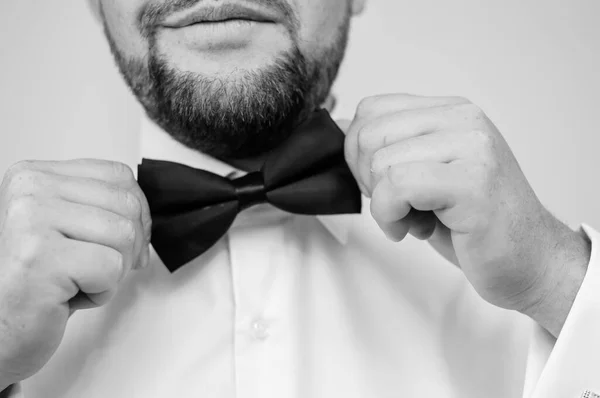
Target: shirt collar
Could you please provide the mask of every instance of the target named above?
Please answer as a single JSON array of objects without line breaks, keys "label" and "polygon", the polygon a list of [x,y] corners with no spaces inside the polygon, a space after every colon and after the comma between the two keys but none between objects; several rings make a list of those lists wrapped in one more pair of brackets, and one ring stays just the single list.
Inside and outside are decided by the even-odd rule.
[{"label": "shirt collar", "polygon": [[[140,145],[142,157],[152,159],[177,162],[195,168],[206,170],[224,177],[234,173],[242,175],[246,173],[228,164],[203,153],[187,147],[174,139],[151,120],[144,113],[141,123]],[[354,215],[326,215],[316,217],[333,236],[343,245],[347,244],[350,227],[350,223]]]}]

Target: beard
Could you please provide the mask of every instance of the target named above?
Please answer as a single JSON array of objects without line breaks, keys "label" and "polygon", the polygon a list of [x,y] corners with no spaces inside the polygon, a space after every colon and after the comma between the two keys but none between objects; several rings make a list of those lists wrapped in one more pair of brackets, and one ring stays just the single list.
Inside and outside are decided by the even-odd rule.
[{"label": "beard", "polygon": [[133,59],[125,57],[118,48],[105,23],[105,31],[110,47],[122,76],[143,107],[149,118],[175,139],[186,146],[220,159],[242,159],[259,156],[277,146],[291,134],[294,127],[302,122],[326,100],[336,77],[346,49],[349,28],[350,14],[348,9],[348,14],[329,47],[320,50],[318,55],[310,57],[303,55],[299,48],[296,35],[292,34],[293,44],[288,52],[280,56],[270,65],[257,70],[242,71],[227,77],[214,77],[191,72],[183,72],[172,66],[159,52],[156,40],[156,33],[147,28],[142,30],[149,44],[149,55],[143,59]]}]

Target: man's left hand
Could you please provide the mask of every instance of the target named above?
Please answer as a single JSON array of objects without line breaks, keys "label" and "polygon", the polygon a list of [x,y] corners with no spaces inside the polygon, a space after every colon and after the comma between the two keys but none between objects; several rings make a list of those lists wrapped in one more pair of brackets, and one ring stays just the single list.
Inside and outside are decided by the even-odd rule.
[{"label": "man's left hand", "polygon": [[356,116],[348,128],[346,142],[346,159],[364,194],[371,197],[371,212],[380,227],[391,240],[400,241],[409,233],[420,239],[428,239],[443,255],[457,263],[477,292],[487,301],[497,306],[522,312],[530,316],[556,336],[560,331],[584,277],[590,253],[589,242],[581,233],[573,231],[549,213],[535,195],[504,138],[480,108],[462,97],[423,97],[398,94],[366,98],[359,105]]}]

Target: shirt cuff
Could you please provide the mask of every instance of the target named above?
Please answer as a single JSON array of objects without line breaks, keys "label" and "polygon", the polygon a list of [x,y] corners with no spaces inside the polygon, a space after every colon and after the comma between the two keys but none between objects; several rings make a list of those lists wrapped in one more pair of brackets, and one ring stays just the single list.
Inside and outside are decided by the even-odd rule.
[{"label": "shirt cuff", "polygon": [[591,253],[590,262],[582,285],[578,293],[558,339],[556,339],[538,325],[535,325],[529,353],[524,394],[524,398],[580,398],[586,389],[600,395],[600,368],[598,364],[600,359],[600,233],[588,226],[583,224],[582,228],[591,241]]},{"label": "shirt cuff", "polygon": [[19,384],[15,384],[1,392],[0,393],[0,398],[23,398],[21,385]]}]

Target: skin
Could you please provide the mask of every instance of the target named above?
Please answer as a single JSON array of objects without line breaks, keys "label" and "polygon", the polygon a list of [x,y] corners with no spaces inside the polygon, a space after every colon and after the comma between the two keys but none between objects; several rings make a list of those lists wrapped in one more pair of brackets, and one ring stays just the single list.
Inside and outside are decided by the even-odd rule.
[{"label": "skin", "polygon": [[124,164],[97,160],[77,160],[58,162],[26,161],[15,164],[7,172],[0,187],[0,260],[2,276],[0,283],[0,385],[4,388],[35,373],[48,361],[60,344],[69,317],[73,310],[101,306],[110,300],[123,277],[134,268],[146,266],[148,262],[151,221],[147,202],[130,169]]},{"label": "skin", "polygon": [[455,97],[423,97],[400,94],[370,97],[362,101],[353,120],[347,129],[345,152],[347,161],[364,194],[371,197],[371,213],[385,234],[393,241],[400,241],[409,233],[421,239],[428,239],[437,250],[460,268],[482,298],[496,306],[521,312],[531,317],[555,336],[559,334],[585,275],[590,255],[590,244],[581,233],[573,231],[553,216],[539,201],[503,137],[481,109],[465,98]]},{"label": "skin", "polygon": [[[557,337],[584,277],[590,253],[589,242],[580,233],[570,230],[541,205],[500,132],[478,107],[463,98],[435,98],[394,94],[364,99],[358,108],[354,119],[347,126],[345,157],[364,194],[371,197],[371,213],[385,234],[394,241],[401,241],[408,233],[431,242],[432,246],[461,268],[478,293],[490,303],[527,314]],[[35,374],[49,360],[60,343],[70,314],[73,310],[106,304],[127,272],[147,265],[151,223],[147,202],[129,168],[119,163],[96,160],[80,160],[64,162],[20,162],[7,172],[0,188],[0,389]],[[276,24],[259,31],[242,46],[230,47],[166,30],[157,36],[159,48],[171,65],[185,71],[216,77],[259,70],[275,60],[291,43],[287,30]],[[298,18],[301,52],[317,55],[328,37],[334,35],[348,6],[355,15],[364,7],[364,0],[290,0],[288,4]],[[93,0],[92,7],[108,28],[120,52],[131,58],[143,58],[148,52],[148,43],[136,27],[136,14],[149,0]]]}]

